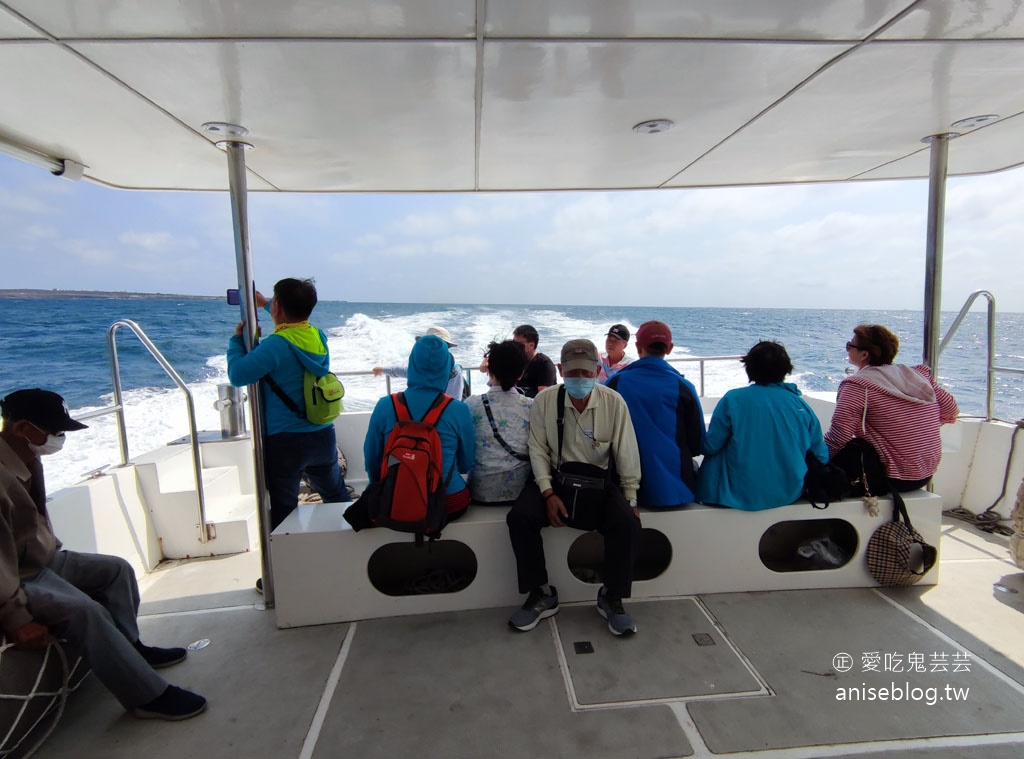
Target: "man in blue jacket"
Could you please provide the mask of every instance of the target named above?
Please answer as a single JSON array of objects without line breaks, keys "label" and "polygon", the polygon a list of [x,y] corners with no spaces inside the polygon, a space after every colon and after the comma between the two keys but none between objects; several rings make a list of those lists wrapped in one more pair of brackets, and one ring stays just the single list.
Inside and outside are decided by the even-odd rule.
[{"label": "man in blue jacket", "polygon": [[639,505],[646,508],[662,508],[683,505],[695,501],[696,478],[693,457],[699,453],[706,428],[699,398],[693,385],[663,358],[674,348],[670,328],[660,321],[650,321],[641,325],[635,337],[639,359],[624,367],[609,381],[608,386],[620,393],[626,401],[636,435],[643,475],[638,494]]},{"label": "man in blue jacket", "polygon": [[[435,427],[442,445],[444,477],[447,482],[447,508],[449,521],[464,513],[470,502],[470,493],[460,473],[469,472],[475,463],[475,430],[469,409],[461,400],[452,400],[443,412]],[[425,335],[416,341],[410,355],[407,371],[407,388],[404,393],[411,418],[418,421],[424,417],[440,393],[445,392],[454,362],[445,341],[435,335]],[[381,463],[387,439],[397,421],[391,397],[385,396],[379,400],[372,413],[364,443],[364,459],[370,483],[380,480]]]},{"label": "man in blue jacket", "polygon": [[242,336],[243,323],[239,324],[230,340],[227,355],[227,369],[230,382],[236,386],[252,385],[268,377],[299,410],[293,410],[264,382],[263,403],[266,433],[265,452],[265,470],[271,505],[271,529],[276,528],[297,506],[301,475],[305,472],[313,489],[327,502],[343,502],[351,500],[338,464],[336,439],[333,423],[315,425],[306,420],[303,381],[305,370],[321,377],[330,369],[330,360],[325,333],[307,321],[317,302],[317,294],[313,281],[287,278],[275,283],[273,299],[269,301],[259,292],[255,293],[257,306],[268,308],[275,325],[274,331],[246,354]]}]

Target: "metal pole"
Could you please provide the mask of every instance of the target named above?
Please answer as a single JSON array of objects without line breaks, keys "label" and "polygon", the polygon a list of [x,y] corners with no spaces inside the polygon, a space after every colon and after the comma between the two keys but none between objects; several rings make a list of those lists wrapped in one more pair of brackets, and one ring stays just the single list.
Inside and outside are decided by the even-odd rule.
[{"label": "metal pole", "polygon": [[941,285],[944,226],[944,212],[949,140],[956,137],[957,133],[946,133],[923,138],[923,142],[930,143],[930,160],[925,273],[923,342],[923,362],[930,367],[934,377],[938,378],[939,336],[941,317]]},{"label": "metal pole", "polygon": [[[244,323],[243,338],[247,350],[251,350],[257,342],[257,310],[254,300],[253,268],[249,241],[247,211],[247,189],[244,151],[251,146],[237,141],[227,141],[218,144],[225,148],[228,157],[229,179],[238,282],[240,294],[240,310]],[[253,433],[254,473],[258,520],[260,531],[264,606],[268,609],[274,608],[274,590],[270,549],[270,523],[269,500],[265,479],[263,440],[264,434],[259,386],[250,386],[248,394]]]}]

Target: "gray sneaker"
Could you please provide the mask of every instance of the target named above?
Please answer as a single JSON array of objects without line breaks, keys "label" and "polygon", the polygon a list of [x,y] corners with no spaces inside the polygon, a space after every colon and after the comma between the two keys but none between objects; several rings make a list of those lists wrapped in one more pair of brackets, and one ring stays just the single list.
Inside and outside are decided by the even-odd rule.
[{"label": "gray sneaker", "polygon": [[602,586],[597,597],[597,612],[608,621],[608,627],[611,633],[616,636],[629,635],[636,633],[636,626],[630,614],[625,611],[621,599],[609,596],[606,587]]},{"label": "gray sneaker", "polygon": [[555,587],[551,586],[551,595],[546,595],[538,589],[531,592],[523,606],[512,615],[508,621],[509,626],[516,630],[525,632],[534,629],[542,619],[555,615],[559,609],[558,604],[557,591]]}]

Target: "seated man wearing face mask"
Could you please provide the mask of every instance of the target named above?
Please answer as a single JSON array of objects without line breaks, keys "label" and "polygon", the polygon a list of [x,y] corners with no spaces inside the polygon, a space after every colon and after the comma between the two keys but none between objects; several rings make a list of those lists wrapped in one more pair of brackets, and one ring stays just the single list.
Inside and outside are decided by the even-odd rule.
[{"label": "seated man wearing face mask", "polygon": [[81,654],[98,678],[131,713],[138,717],[183,721],[206,710],[206,698],[170,684],[154,671],[184,661],[187,653],[184,648],[158,648],[141,643],[136,617],[141,600],[133,568],[119,557],[62,550],[47,514],[44,475],[40,457],[61,450],[67,431],[81,430],[87,426],[71,418],[61,395],[40,388],[15,391],[0,401],[3,425],[0,431],[0,631],[20,649],[45,648],[56,636],[69,642]]},{"label": "seated man wearing face mask", "polygon": [[548,584],[541,532],[547,526],[599,531],[605,538],[604,583],[597,596],[597,611],[616,637],[637,632],[632,618],[624,609],[622,600],[630,596],[635,552],[641,527],[636,501],[640,478],[640,460],[636,438],[626,403],[618,393],[596,383],[599,367],[598,351],[591,341],[577,338],[564,344],[558,369],[565,382],[539,392],[531,409],[529,450],[534,480],[525,486],[506,518],[517,563],[519,591],[528,595],[524,605],[509,618],[509,626],[520,631],[532,630],[541,620],[558,612],[557,590]]}]

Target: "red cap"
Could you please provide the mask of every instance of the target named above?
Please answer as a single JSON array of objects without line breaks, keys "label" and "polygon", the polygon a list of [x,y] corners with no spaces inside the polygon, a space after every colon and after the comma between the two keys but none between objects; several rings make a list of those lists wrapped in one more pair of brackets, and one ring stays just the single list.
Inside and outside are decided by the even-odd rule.
[{"label": "red cap", "polygon": [[658,321],[648,321],[640,326],[635,335],[637,347],[645,349],[649,346],[655,343],[662,343],[667,346],[672,344],[672,334],[670,328],[662,322]]}]

